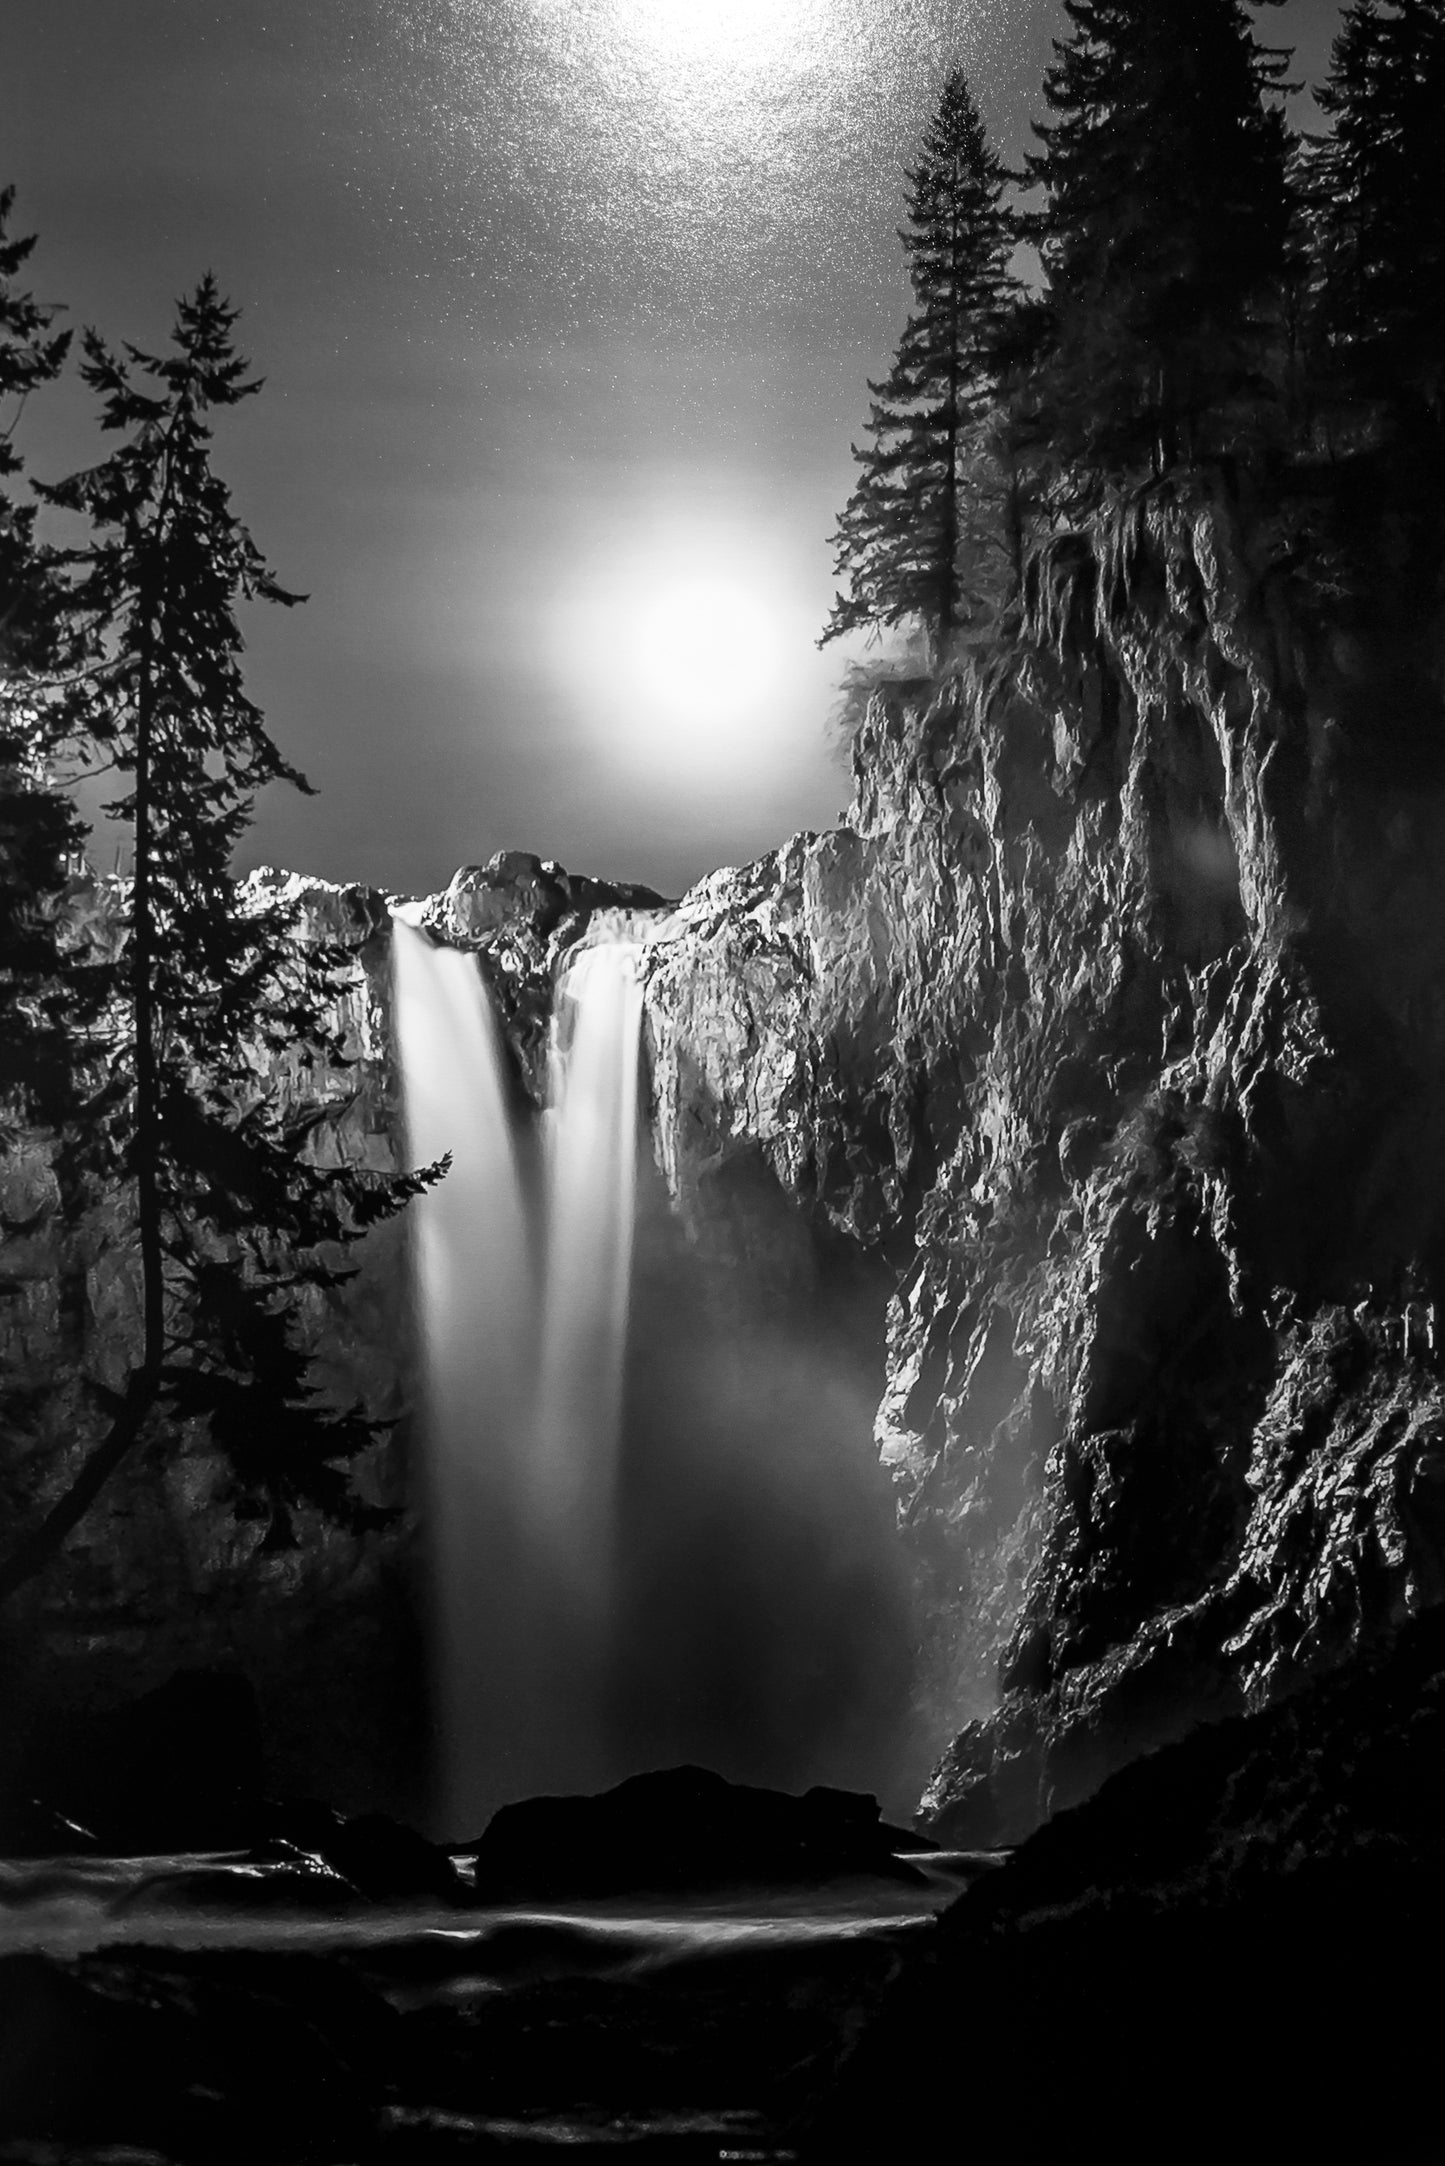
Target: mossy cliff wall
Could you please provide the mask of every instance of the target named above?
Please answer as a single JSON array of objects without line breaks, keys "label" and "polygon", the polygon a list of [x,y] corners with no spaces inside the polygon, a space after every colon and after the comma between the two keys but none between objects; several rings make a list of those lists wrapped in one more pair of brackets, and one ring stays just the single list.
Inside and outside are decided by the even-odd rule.
[{"label": "mossy cliff wall", "polygon": [[1220,501],[1161,495],[1057,549],[1034,582],[1029,629],[1009,655],[974,659],[939,683],[880,688],[854,743],[855,799],[846,825],[701,884],[651,958],[647,1011],[660,1153],[683,1213],[702,1225],[732,1166],[757,1161],[809,1217],[884,1262],[895,1278],[878,1436],[918,1578],[923,1645],[918,1715],[942,1755],[925,1796],[934,1824],[966,1841],[1016,1836],[1129,1757],[1207,1717],[1273,1699],[1440,1598],[1445,1530],[1445,1399],[1435,1361],[1445,1162],[1445,932],[1439,647],[1387,651],[1307,621],[1266,538],[1254,562]]}]

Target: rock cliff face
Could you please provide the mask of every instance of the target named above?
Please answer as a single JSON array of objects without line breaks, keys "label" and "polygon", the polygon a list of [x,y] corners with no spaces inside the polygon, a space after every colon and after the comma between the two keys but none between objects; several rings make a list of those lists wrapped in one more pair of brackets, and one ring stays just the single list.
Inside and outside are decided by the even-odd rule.
[{"label": "rock cliff face", "polygon": [[924,1631],[919,1717],[943,1752],[924,1800],[931,1825],[967,1842],[1014,1838],[1134,1755],[1208,1717],[1268,1702],[1441,1597],[1445,1483],[1435,1312],[1442,1223],[1442,1017],[1438,653],[1383,654],[1309,624],[1264,554],[1254,562],[1222,503],[1160,496],[1110,527],[1060,543],[1036,584],[1027,636],[1008,663],[970,664],[939,684],[880,687],[855,741],[856,798],[846,826],[702,883],[650,959],[648,1020],[660,1153],[683,1213],[699,1219],[729,1165],[758,1158],[799,1208],[895,1273],[878,1437],[918,1576]]}]

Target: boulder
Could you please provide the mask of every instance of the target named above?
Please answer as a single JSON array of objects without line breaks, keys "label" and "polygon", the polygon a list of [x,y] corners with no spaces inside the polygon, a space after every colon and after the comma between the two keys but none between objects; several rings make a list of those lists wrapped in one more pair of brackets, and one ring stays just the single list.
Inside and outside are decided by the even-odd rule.
[{"label": "boulder", "polygon": [[454,1903],[463,1899],[468,1891],[449,1855],[417,1832],[379,1813],[347,1817],[315,1801],[301,1800],[267,1805],[263,1814],[264,1836],[250,1856],[254,1861],[311,1867],[324,1876],[329,1874],[371,1901]]},{"label": "boulder", "polygon": [[503,1807],[474,1847],[476,1897],[480,1901],[578,1899],[648,1891],[675,1893],[734,1885],[818,1884],[859,1875],[917,1884],[922,1876],[893,1854],[892,1831],[884,1827],[875,1798],[818,1786],[800,1797],[730,1782],[699,1767],[682,1767],[636,1776],[595,1797],[544,1797]]}]

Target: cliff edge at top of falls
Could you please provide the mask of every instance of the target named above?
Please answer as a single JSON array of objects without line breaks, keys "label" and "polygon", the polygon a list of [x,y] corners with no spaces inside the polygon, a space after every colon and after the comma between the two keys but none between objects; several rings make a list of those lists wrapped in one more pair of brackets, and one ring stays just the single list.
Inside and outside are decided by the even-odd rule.
[{"label": "cliff edge at top of falls", "polygon": [[1220,493],[1160,489],[1062,542],[1041,565],[1018,638],[932,682],[880,684],[854,741],[855,797],[846,825],[701,883],[647,956],[647,1027],[659,1152],[682,1212],[700,1226],[735,1173],[764,1171],[828,1235],[876,1256],[894,1276],[878,1444],[895,1481],[924,1623],[919,1716],[943,1752],[924,1799],[927,1825],[962,1843],[1013,1840],[1131,1758],[1206,1719],[1264,1705],[1392,1632],[1445,1591],[1445,1386],[1437,1362],[1436,1306],[1445,1259],[1445,1067],[1441,639],[1332,627],[1292,601],[1269,536],[1243,533]]}]

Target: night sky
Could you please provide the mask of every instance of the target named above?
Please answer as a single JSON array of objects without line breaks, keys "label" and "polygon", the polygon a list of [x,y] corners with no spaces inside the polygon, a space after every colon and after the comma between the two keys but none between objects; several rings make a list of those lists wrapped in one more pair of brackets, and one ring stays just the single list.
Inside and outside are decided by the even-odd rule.
[{"label": "night sky", "polygon": [[[245,859],[420,892],[503,846],[531,849],[581,870],[649,880],[666,891],[835,817],[847,787],[827,726],[844,654],[813,648],[832,591],[828,532],[850,488],[869,375],[885,370],[905,311],[901,174],[950,62],[965,65],[1004,155],[1020,155],[1061,8],[1049,0],[85,0],[4,0],[0,13],[0,180],[18,184],[15,230],[39,232],[30,284],[113,339],[163,340],[175,297],[211,267],[243,313],[242,344],[268,382],[261,397],[220,424],[217,461],[279,576],[311,597],[304,611],[249,611],[250,683],[280,744],[322,794],[266,793]],[[93,457],[100,442],[74,371],[66,388],[31,401],[19,435],[33,471],[48,479]],[[1300,77],[1319,79],[1339,13],[1335,0],[1290,0],[1261,17],[1270,41],[1296,45]]]}]

